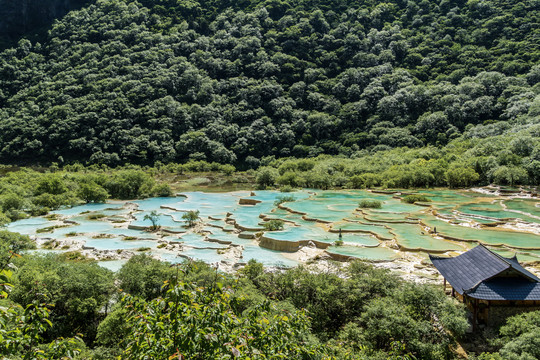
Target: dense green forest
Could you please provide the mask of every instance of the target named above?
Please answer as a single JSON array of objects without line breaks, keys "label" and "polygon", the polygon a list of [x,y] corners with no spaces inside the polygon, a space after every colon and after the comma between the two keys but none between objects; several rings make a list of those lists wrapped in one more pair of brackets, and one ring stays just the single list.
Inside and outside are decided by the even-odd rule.
[{"label": "dense green forest", "polygon": [[[26,14],[20,26],[12,21],[19,8],[2,7],[0,29],[17,28],[11,36],[24,35],[13,48],[12,38],[0,39],[0,164],[0,192],[0,356],[11,359],[358,359],[372,360],[453,359],[466,350],[471,360],[526,360],[540,358],[540,311],[513,317],[503,327],[472,335],[467,333],[466,309],[434,286],[404,281],[393,273],[356,261],[347,266],[330,263],[325,271],[302,267],[272,272],[253,261],[236,274],[222,274],[203,262],[172,266],[144,254],[133,257],[115,274],[76,252],[42,255],[25,252],[36,246],[29,237],[1,230],[9,222],[76,204],[169,195],[193,185],[258,188],[373,188],[465,187],[490,184],[511,185],[540,185],[540,20],[538,0],[389,0],[385,2],[370,0],[155,0],[21,1]],[[55,21],[48,29],[40,27],[73,6],[82,7]]]},{"label": "dense green forest", "polygon": [[[100,0],[57,21],[42,44],[22,39],[17,46],[0,53],[0,161],[4,163],[69,163],[76,161],[113,165],[128,163],[148,164],[202,160],[231,163],[241,168],[264,166],[265,157],[311,157],[323,154],[360,158],[396,147],[418,148],[433,146],[455,156],[499,156],[488,164],[492,171],[499,166],[520,168],[520,182],[537,184],[540,155],[538,144],[540,107],[539,22],[537,1],[386,1],[234,1]],[[489,145],[492,135],[501,138],[492,150]],[[510,144],[516,135],[526,139]],[[477,151],[476,146],[483,141],[485,149]],[[463,154],[473,148],[474,154]]]},{"label": "dense green forest", "polygon": [[35,41],[46,39],[47,29],[55,19],[63,16],[71,10],[80,8],[84,5],[90,2],[90,0],[26,0],[22,1],[0,0],[0,48],[3,49],[17,44],[17,40],[23,37],[29,38]]},{"label": "dense green forest", "polygon": [[19,258],[3,256],[9,250],[28,248],[32,244],[27,237],[0,232],[3,269],[9,262],[16,271],[0,270],[0,354],[11,359],[122,359],[354,359],[370,360],[455,359],[462,348],[458,342],[491,352],[485,352],[476,357],[472,351],[469,358],[482,360],[517,359],[535,359],[539,355],[538,338],[540,311],[513,317],[502,327],[480,346],[464,342],[467,323],[464,307],[445,295],[441,288],[407,282],[386,270],[376,269],[362,262],[355,262],[346,267],[336,266],[323,272],[301,267],[281,272],[265,272],[262,264],[252,261],[235,276],[219,274],[215,269],[203,263],[189,263],[172,267],[145,254],[134,256],[115,274],[91,261],[70,261],[70,254],[29,255]]}]

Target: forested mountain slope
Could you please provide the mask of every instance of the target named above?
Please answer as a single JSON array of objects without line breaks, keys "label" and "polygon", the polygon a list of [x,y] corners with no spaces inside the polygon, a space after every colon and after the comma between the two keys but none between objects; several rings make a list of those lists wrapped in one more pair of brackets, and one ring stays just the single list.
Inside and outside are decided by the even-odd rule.
[{"label": "forested mountain slope", "polygon": [[157,1],[99,0],[94,4],[73,12],[54,24],[45,43],[35,45],[25,40],[0,54],[0,163],[19,163],[87,161],[107,164],[182,161],[188,158],[231,163],[255,162],[264,155],[308,157],[322,153],[353,155],[361,149],[378,150],[396,147],[444,146],[473,125],[504,121],[510,124],[496,129],[516,128],[519,124],[538,122],[540,111],[540,26],[538,1],[498,0],[386,1],[214,1]]},{"label": "forested mountain slope", "polygon": [[16,42],[17,38],[24,35],[39,39],[44,32],[43,27],[51,24],[54,19],[64,16],[68,11],[79,8],[90,0],[0,0],[0,46],[6,46]]}]

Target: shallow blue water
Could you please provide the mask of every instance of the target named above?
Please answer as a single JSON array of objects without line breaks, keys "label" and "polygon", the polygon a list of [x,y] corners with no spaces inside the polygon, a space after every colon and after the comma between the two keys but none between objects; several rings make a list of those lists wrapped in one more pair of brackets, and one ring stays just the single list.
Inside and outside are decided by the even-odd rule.
[{"label": "shallow blue water", "polygon": [[124,240],[121,238],[104,238],[102,239],[89,239],[85,240],[85,245],[88,247],[93,247],[99,250],[105,250],[128,249],[136,249],[148,247],[154,248],[158,245],[155,241],[147,240]]},{"label": "shallow blue water", "polygon": [[[37,233],[36,230],[62,223],[62,219],[53,222],[41,217],[31,218],[8,224],[8,230],[44,238],[52,238],[61,241],[76,233],[76,238],[86,239],[86,245],[102,250],[136,249],[144,247],[152,248],[151,252],[170,262],[180,262],[184,260],[175,253],[157,249],[157,233],[125,228],[128,224],[138,227],[150,227],[152,223],[143,217],[153,211],[158,213],[158,225],[174,234],[159,234],[167,241],[183,242],[186,247],[181,254],[208,262],[216,262],[225,259],[216,249],[226,249],[228,245],[207,241],[205,237],[243,246],[243,262],[253,258],[267,265],[292,265],[297,264],[285,254],[259,247],[254,240],[239,238],[237,233],[246,228],[259,232],[264,232],[264,218],[285,220],[297,224],[285,223],[284,230],[264,233],[266,237],[282,241],[315,240],[332,244],[340,239],[338,233],[328,231],[343,228],[342,239],[346,245],[331,248],[336,254],[383,260],[394,259],[396,253],[380,245],[386,240],[396,239],[405,248],[420,248],[425,251],[445,249],[446,240],[433,238],[421,225],[419,219],[428,225],[435,224],[447,235],[458,238],[474,230],[475,234],[483,234],[484,230],[454,225],[450,226],[432,213],[432,209],[451,218],[458,219],[452,211],[460,208],[474,211],[486,203],[486,196],[482,194],[444,190],[421,191],[433,200],[429,207],[407,204],[389,194],[377,194],[362,190],[324,191],[306,189],[289,193],[274,191],[256,191],[253,197],[249,191],[219,193],[187,192],[184,196],[131,201],[139,207],[135,211],[132,206],[121,207],[126,203],[116,202],[109,204],[88,204],[52,212],[77,223],[46,233]],[[200,210],[200,219],[207,224],[201,234],[190,233],[181,217],[188,210]],[[357,210],[359,199],[379,199],[382,203],[382,209]],[[540,248],[540,236],[528,233],[523,247]],[[296,200],[282,204],[299,214],[276,208],[275,201],[284,196],[292,196]],[[536,210],[536,207],[516,202],[511,204],[515,209]],[[254,205],[239,205],[242,198],[261,201]],[[93,234],[112,234],[114,238],[92,239]],[[526,222],[530,219],[515,212],[511,214]],[[104,218],[91,220],[89,216],[102,213]],[[494,205],[489,205],[487,210],[502,211]],[[135,237],[135,241],[123,241],[124,236]],[[381,239],[377,238],[361,231],[369,231]],[[483,221],[470,219],[473,225]],[[517,244],[512,239],[508,239],[509,244]],[[494,231],[486,229],[486,236]],[[223,227],[226,231],[209,224]],[[410,228],[412,231],[397,231]],[[517,236],[525,235],[516,231]]]}]

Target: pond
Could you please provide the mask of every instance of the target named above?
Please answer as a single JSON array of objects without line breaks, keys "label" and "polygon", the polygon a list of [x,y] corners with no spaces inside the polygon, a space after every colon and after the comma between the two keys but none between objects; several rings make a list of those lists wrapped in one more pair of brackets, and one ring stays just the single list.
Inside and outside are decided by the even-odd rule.
[{"label": "pond", "polygon": [[[424,190],[416,192],[426,195],[432,202],[417,204],[404,203],[400,190],[378,193],[362,190],[327,191],[305,189],[284,194],[277,191],[243,191],[212,193],[186,192],[174,197],[121,202],[115,201],[105,204],[91,204],[55,211],[56,218],[49,220],[43,217],[30,218],[8,224],[8,230],[34,236],[40,244],[48,243],[50,251],[78,250],[90,252],[100,260],[111,259],[100,263],[113,269],[119,268],[129,253],[148,252],[164,260],[176,263],[190,258],[211,263],[241,264],[253,259],[271,266],[293,266],[302,261],[294,255],[304,247],[317,248],[319,256],[342,260],[357,258],[375,261],[393,261],[415,253],[425,259],[425,253],[453,254],[465,251],[479,242],[505,255],[516,254],[521,261],[540,261],[540,199],[490,195],[475,191]],[[201,222],[194,228],[188,228],[181,215],[190,210],[199,210]],[[284,229],[277,231],[266,231],[263,223],[273,219],[284,220]],[[161,231],[154,232],[145,231],[153,224],[144,216],[156,211]],[[374,209],[359,209],[359,202],[362,198],[381,202],[381,207]],[[295,200],[284,202],[279,199],[285,196]],[[51,241],[56,245],[51,250]]]}]

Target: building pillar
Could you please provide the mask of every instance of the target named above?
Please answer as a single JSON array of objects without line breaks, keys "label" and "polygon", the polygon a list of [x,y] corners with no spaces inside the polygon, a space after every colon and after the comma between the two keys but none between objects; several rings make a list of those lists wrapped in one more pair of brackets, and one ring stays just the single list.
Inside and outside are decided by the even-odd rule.
[{"label": "building pillar", "polygon": [[472,303],[473,309],[473,331],[476,332],[478,325],[478,301],[477,299],[473,299]]},{"label": "building pillar", "polygon": [[490,320],[490,302],[489,300],[485,311],[486,316],[485,320],[487,327],[491,323]]}]

